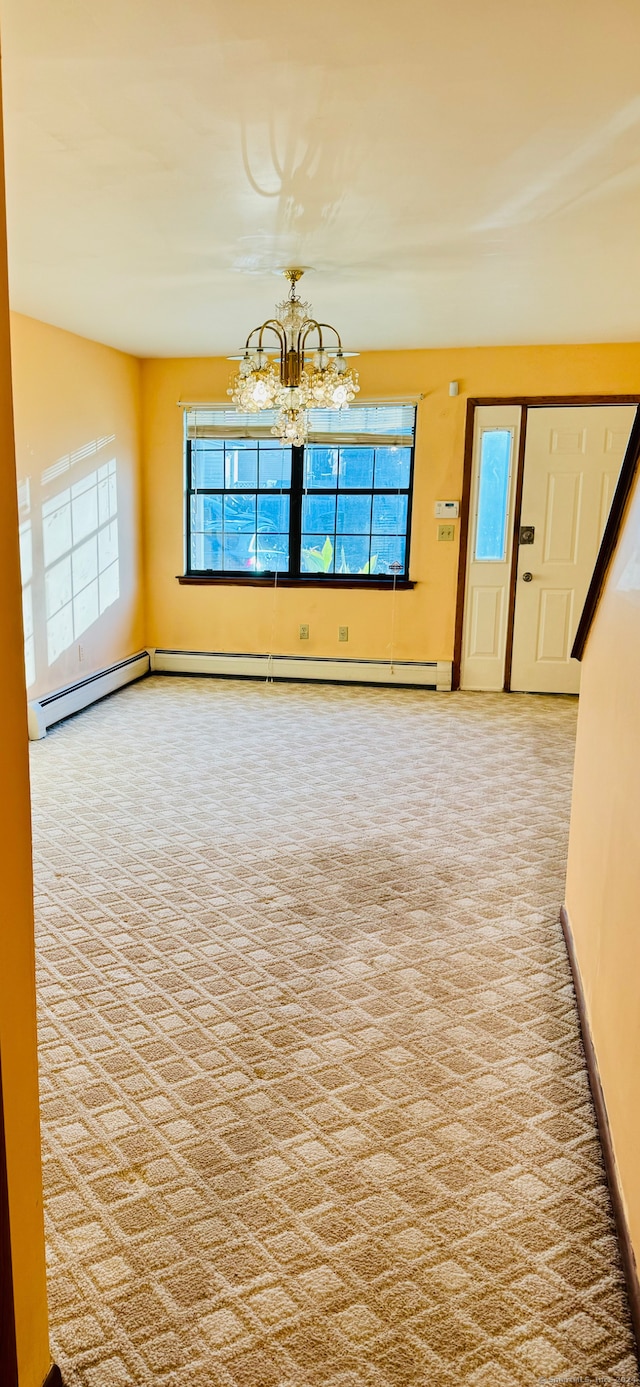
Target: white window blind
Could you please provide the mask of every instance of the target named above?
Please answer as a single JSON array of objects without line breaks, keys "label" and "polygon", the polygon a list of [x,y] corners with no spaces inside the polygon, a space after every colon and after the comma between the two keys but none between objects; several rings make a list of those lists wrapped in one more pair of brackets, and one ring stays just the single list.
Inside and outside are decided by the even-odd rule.
[{"label": "white window blind", "polygon": [[[340,410],[309,410],[309,442],[338,445],[402,446],[409,447],[413,444],[415,421],[415,407],[411,405],[378,404],[357,406]],[[185,410],[186,438],[255,439],[272,439],[271,429],[275,421],[275,412],[265,411],[258,414],[242,414],[223,406],[195,406]]]}]

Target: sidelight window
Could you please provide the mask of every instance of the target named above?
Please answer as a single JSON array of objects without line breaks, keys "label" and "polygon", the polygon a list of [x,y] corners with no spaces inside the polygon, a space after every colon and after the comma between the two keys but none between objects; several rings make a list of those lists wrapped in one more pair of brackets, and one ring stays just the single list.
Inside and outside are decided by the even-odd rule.
[{"label": "sidelight window", "polygon": [[503,562],[506,556],[509,489],[513,448],[513,430],[505,428],[483,429],[481,441],[477,509],[475,531],[475,561]]}]

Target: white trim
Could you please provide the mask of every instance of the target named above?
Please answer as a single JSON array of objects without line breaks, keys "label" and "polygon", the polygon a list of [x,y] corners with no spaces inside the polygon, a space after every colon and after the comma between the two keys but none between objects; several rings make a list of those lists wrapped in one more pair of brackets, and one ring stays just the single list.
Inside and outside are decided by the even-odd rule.
[{"label": "white trim", "polygon": [[391,685],[424,687],[443,692],[451,691],[452,669],[450,661],[430,662],[396,661],[319,658],[300,656],[276,656],[180,650],[152,649],[149,653],[152,671],[160,673],[193,674],[290,680]]},{"label": "white trim", "polygon": [[31,741],[44,738],[49,727],[152,672],[305,681],[372,684],[420,687],[443,692],[451,692],[452,666],[451,661],[425,662],[343,659],[188,651],[151,648],[96,673],[73,685],[69,685],[28,703],[28,734]]},{"label": "white trim", "polygon": [[[471,491],[469,501],[469,523],[463,616],[463,633],[460,686],[463,690],[484,691],[499,691],[503,689],[506,659],[509,598],[513,553],[514,512],[522,421],[522,405],[479,406],[475,411]],[[476,559],[476,550],[483,448],[483,439],[495,431],[507,432],[511,435],[504,529],[504,553],[501,559]],[[489,639],[479,619],[483,612],[489,631]]]},{"label": "white trim", "polygon": [[147,675],[152,667],[149,651],[145,650],[127,659],[95,673],[73,685],[69,685],[28,703],[28,731],[30,740],[39,740],[46,736],[48,728],[59,721],[83,709],[126,685]]}]

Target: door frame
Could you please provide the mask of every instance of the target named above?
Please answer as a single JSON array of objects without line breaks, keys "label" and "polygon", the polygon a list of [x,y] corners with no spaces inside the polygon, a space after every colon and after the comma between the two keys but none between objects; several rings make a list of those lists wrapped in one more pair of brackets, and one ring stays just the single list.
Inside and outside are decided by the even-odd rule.
[{"label": "door frame", "polygon": [[515,617],[517,540],[520,524],[528,409],[533,408],[602,405],[640,405],[640,393],[628,394],[584,394],[528,396],[524,395],[468,397],[466,408],[462,491],[460,511],[461,515],[452,680],[452,690],[459,690],[462,652],[468,542],[469,538],[475,420],[476,408],[483,406],[520,406],[522,411],[515,484],[512,548],[512,562],[509,595],[504,690],[510,691],[513,631]]}]

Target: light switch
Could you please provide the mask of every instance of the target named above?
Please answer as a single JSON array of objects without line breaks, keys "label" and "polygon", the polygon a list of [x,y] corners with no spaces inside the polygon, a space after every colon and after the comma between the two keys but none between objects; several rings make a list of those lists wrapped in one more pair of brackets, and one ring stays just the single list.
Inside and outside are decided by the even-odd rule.
[{"label": "light switch", "polygon": [[453,524],[442,524],[438,526],[438,541],[453,541],[455,536],[455,528]]}]

